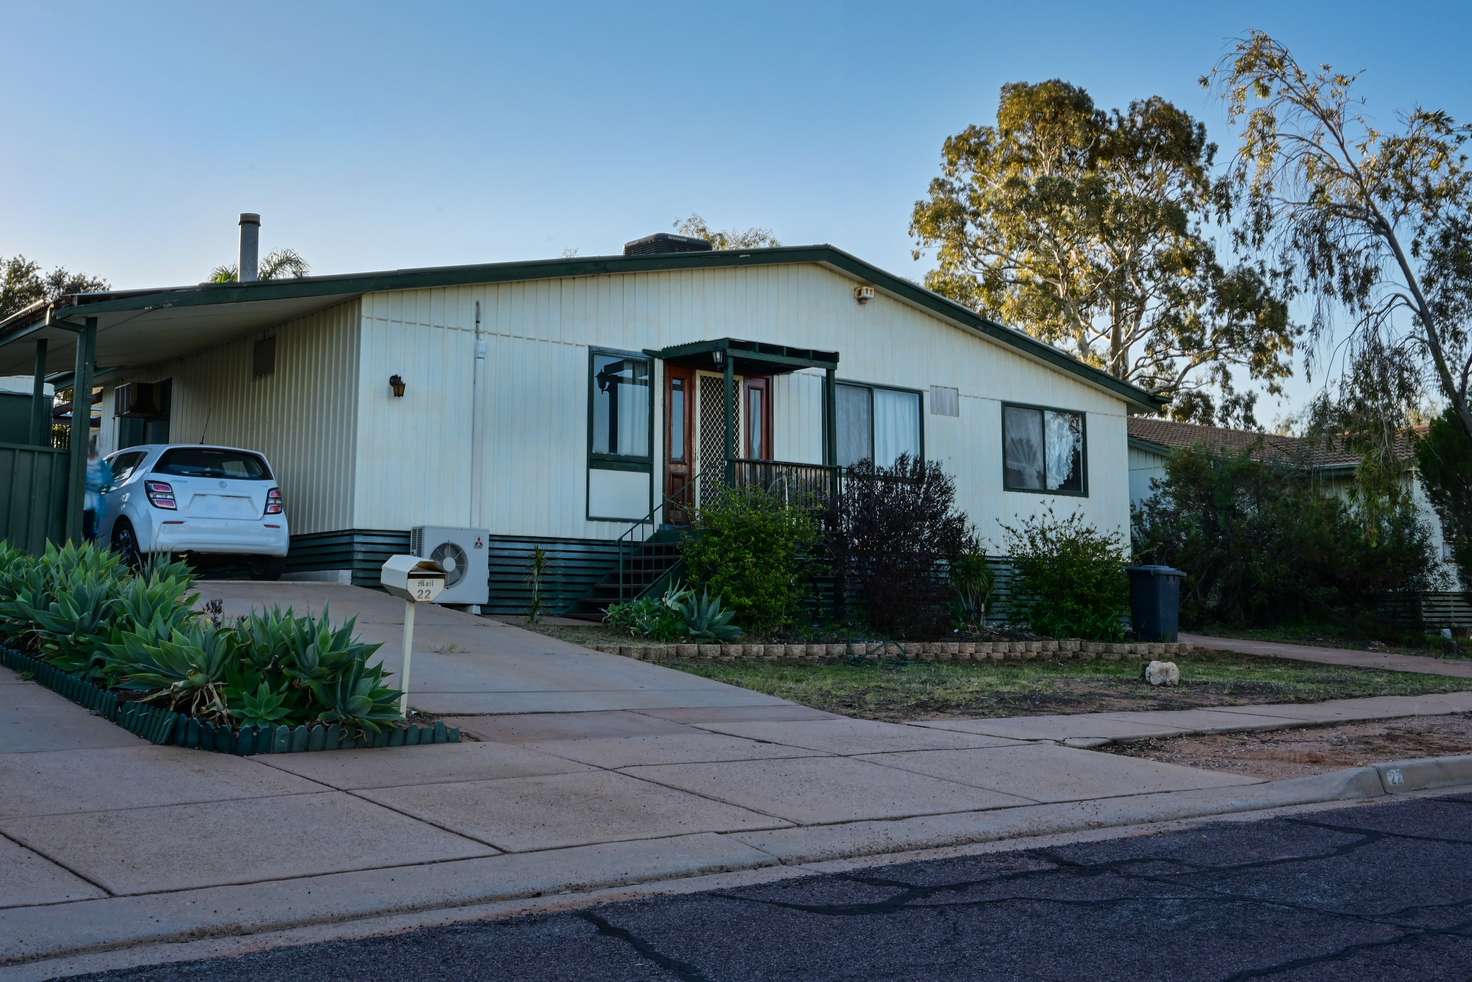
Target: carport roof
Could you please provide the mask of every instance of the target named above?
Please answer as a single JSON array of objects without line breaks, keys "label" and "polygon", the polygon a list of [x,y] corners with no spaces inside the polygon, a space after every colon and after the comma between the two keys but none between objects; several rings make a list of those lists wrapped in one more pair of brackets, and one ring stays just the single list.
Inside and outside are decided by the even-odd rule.
[{"label": "carport roof", "polygon": [[1153,413],[1166,402],[1158,396],[1116,378],[1022,332],[1002,326],[957,303],[829,245],[814,245],[625,256],[588,257],[409,269],[280,280],[70,295],[50,304],[37,304],[0,321],[0,375],[30,373],[34,367],[34,350],[19,341],[48,339],[47,374],[72,370],[76,333],[87,317],[98,319],[96,362],[99,373],[144,366],[191,354],[371,292],[622,273],[811,263],[823,265],[867,283],[901,301],[925,309],[967,331],[1005,345]]}]

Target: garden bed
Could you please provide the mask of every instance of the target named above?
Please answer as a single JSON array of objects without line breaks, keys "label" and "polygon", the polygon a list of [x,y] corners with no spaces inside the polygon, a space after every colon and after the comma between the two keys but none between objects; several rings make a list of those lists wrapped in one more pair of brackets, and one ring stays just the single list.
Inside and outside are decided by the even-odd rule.
[{"label": "garden bed", "polygon": [[117,694],[23,653],[0,646],[0,665],[15,670],[155,745],[169,745],[241,755],[275,754],[378,747],[392,747],[461,742],[460,731],[438,720],[431,726],[402,725],[382,729],[371,736],[354,736],[341,725],[256,726],[228,727],[141,702],[120,700]]},{"label": "garden bed", "polygon": [[806,663],[749,660],[677,659],[667,662],[670,667],[843,715],[894,721],[949,717],[995,717],[1037,714],[1174,709],[1277,702],[1306,702],[1381,695],[1410,695],[1472,689],[1467,680],[1428,675],[1356,669],[1219,652],[1191,652],[1174,656],[1183,677],[1178,687],[1152,687],[1140,679],[1140,660],[1063,660],[1053,655],[1018,661],[952,662],[883,660]]}]

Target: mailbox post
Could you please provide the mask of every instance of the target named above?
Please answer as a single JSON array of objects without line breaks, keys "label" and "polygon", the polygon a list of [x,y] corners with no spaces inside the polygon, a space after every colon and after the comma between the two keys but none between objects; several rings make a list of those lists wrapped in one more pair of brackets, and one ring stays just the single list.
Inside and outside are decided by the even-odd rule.
[{"label": "mailbox post", "polygon": [[400,713],[407,717],[415,610],[417,604],[434,602],[444,588],[446,575],[442,567],[433,561],[410,555],[396,555],[390,557],[381,567],[381,585],[392,595],[401,597],[405,601],[404,614],[403,654],[400,682],[401,690]]}]

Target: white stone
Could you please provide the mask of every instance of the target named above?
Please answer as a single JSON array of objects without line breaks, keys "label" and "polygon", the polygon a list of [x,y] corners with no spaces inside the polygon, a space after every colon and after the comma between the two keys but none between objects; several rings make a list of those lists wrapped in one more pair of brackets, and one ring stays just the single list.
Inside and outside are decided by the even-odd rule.
[{"label": "white stone", "polygon": [[1152,660],[1144,669],[1143,676],[1146,681],[1155,686],[1174,686],[1179,684],[1180,674],[1178,667],[1174,662]]}]

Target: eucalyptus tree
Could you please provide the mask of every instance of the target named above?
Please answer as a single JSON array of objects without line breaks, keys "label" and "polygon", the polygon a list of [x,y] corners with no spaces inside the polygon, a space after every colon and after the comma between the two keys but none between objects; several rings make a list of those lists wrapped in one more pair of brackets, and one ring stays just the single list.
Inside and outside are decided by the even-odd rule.
[{"label": "eucalyptus tree", "polygon": [[994,125],[973,125],[944,140],[941,173],[930,182],[928,197],[915,204],[910,227],[917,259],[933,249],[937,265],[925,285],[967,306],[1063,348],[1112,375],[1171,398],[1173,415],[1202,422],[1252,422],[1253,393],[1237,391],[1234,382],[1245,375],[1276,394],[1291,371],[1295,329],[1261,262],[1229,263],[1219,255],[1217,229],[1232,219],[1234,202],[1230,187],[1213,172],[1216,149],[1200,122],[1162,98],[1152,96],[1110,113],[1098,108],[1084,89],[1060,80],[1004,85]]},{"label": "eucalyptus tree", "polygon": [[53,301],[69,294],[106,290],[110,287],[106,280],[86,274],[72,272],[60,267],[45,273],[39,264],[21,255],[10,257],[0,256],[0,319],[41,300]]},{"label": "eucalyptus tree", "polygon": [[770,228],[756,225],[745,229],[713,230],[704,218],[695,212],[684,219],[676,221],[673,226],[679,234],[705,239],[711,243],[713,248],[718,250],[769,247],[781,245]]},{"label": "eucalyptus tree", "polygon": [[1416,107],[1387,129],[1372,122],[1356,89],[1361,76],[1324,65],[1304,67],[1283,44],[1261,31],[1240,39],[1201,83],[1220,92],[1242,141],[1229,170],[1234,188],[1244,196],[1248,218],[1238,231],[1241,243],[1264,252],[1282,273],[1287,288],[1312,302],[1309,339],[1336,358],[1336,401],[1355,407],[1373,407],[1382,420],[1381,439],[1390,439],[1408,408],[1439,394],[1467,435],[1472,438],[1472,342],[1472,176],[1468,155],[1472,129],[1441,109]]}]

